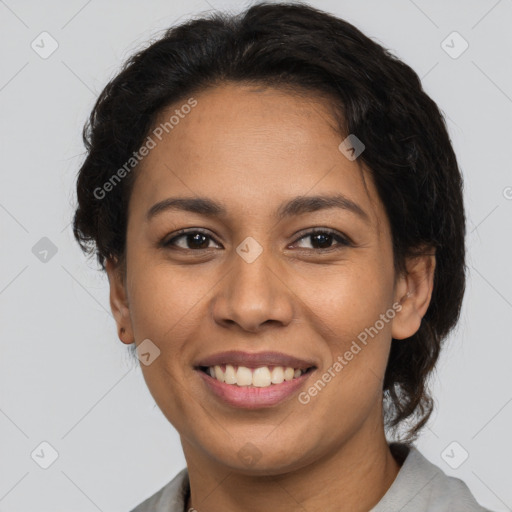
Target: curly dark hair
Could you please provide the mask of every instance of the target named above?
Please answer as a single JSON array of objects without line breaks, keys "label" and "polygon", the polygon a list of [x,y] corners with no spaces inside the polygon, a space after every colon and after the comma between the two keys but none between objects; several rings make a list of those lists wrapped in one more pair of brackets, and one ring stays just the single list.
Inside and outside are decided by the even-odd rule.
[{"label": "curly dark hair", "polygon": [[431,302],[418,331],[405,341],[393,339],[383,385],[385,427],[396,433],[403,422],[413,422],[401,440],[408,443],[413,442],[435,408],[427,381],[436,364],[443,341],[459,320],[466,279],[465,246],[466,229],[461,175],[442,114],[435,102],[424,92],[418,75],[407,65],[346,21],[302,3],[275,3],[261,2],[236,15],[217,12],[194,18],[165,31],[163,36],[129,58],[118,75],[109,82],[101,93],[84,128],[83,137],[87,153],[77,179],[77,206],[73,223],[74,235],[85,254],[95,253],[103,271],[108,257],[124,268],[128,202],[136,174],[137,166],[106,194],[98,192],[139,148],[154,126],[157,117],[164,108],[192,95],[225,82],[248,83],[287,88],[293,93],[328,96],[336,113],[340,134],[355,134],[366,145],[359,159],[370,172],[391,225],[395,270],[403,273],[407,256],[425,254],[425,248],[436,248],[436,264]]}]

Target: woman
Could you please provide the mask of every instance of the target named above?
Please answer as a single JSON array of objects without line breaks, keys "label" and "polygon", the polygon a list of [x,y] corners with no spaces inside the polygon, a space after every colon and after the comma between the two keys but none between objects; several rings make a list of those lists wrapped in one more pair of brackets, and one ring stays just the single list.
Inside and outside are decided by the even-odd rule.
[{"label": "woman", "polygon": [[[306,5],[261,3],[236,16],[216,14],[179,25],[132,58],[101,93],[84,132],[87,156],[78,176],[74,234],[84,250],[94,250],[110,281],[110,302],[122,342],[133,346],[149,389],[160,409],[179,433],[188,467],[136,508],[136,512],[261,510],[356,511],[483,511],[465,484],[432,465],[412,444],[433,410],[426,382],[437,361],[442,342],[458,320],[465,284],[465,222],[460,171],[439,108],[425,93],[415,72],[350,24]],[[408,421],[406,435],[391,443],[385,433],[394,434]]]}]

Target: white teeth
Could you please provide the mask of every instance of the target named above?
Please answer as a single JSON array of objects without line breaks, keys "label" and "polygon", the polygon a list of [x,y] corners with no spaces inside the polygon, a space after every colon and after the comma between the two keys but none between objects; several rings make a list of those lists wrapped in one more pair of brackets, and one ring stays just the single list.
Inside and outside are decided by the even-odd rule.
[{"label": "white teeth", "polygon": [[225,382],[228,384],[236,384],[237,380],[236,372],[233,366],[228,364],[227,366],[226,364],[226,370],[224,375],[225,377]]},{"label": "white teeth", "polygon": [[284,372],[283,367],[281,367],[277,366],[273,368],[271,376],[271,382],[274,384],[279,384],[283,382],[284,380]]},{"label": "white teeth", "polygon": [[253,378],[251,370],[247,367],[239,366],[236,375],[236,384],[239,386],[248,386],[252,384]]},{"label": "white teeth", "polygon": [[266,387],[270,386],[271,382],[271,375],[268,367],[261,367],[255,369],[252,376],[252,382],[253,386],[258,387]]},{"label": "white teeth", "polygon": [[207,373],[218,381],[233,385],[243,386],[264,387],[268,387],[273,384],[280,384],[284,381],[290,381],[301,376],[305,370],[297,369],[290,367],[274,366],[271,371],[269,367],[265,366],[252,369],[242,366],[237,367],[227,363],[224,371],[220,365],[216,365],[207,369]]},{"label": "white teeth", "polygon": [[289,381],[293,379],[294,377],[294,369],[290,367],[287,367],[284,372],[284,379],[287,381]]},{"label": "white teeth", "polygon": [[220,381],[223,382],[225,381],[224,373],[221,368],[221,367],[217,365],[214,367],[215,373],[215,378]]}]

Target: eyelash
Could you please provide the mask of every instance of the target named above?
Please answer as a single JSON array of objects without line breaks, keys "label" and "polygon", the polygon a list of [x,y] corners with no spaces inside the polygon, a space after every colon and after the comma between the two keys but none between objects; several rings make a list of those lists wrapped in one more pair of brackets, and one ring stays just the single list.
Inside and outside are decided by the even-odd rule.
[{"label": "eyelash", "polygon": [[[337,231],[325,228],[316,228],[301,235],[294,243],[303,239],[319,234],[324,234],[331,235],[338,244],[332,247],[326,248],[301,249],[310,251],[321,252],[327,252],[347,247],[353,246],[352,241],[347,237],[342,235]],[[184,229],[179,231],[170,239],[166,241],[165,240],[160,243],[162,247],[170,249],[180,249],[184,251],[191,251],[196,252],[208,250],[210,248],[202,249],[193,249],[177,247],[174,244],[177,240],[188,235],[197,234],[201,234],[209,238],[217,243],[213,237],[201,229],[195,228],[188,229]]]}]

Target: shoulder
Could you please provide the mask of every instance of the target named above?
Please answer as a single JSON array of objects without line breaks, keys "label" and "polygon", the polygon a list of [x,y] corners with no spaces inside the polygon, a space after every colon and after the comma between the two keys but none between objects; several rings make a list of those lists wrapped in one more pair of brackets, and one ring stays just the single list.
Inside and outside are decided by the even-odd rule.
[{"label": "shoulder", "polygon": [[[380,501],[370,512],[393,512],[397,510],[404,512],[493,512],[478,504],[466,484],[460,479],[446,475],[440,468],[429,461],[414,446],[396,443],[390,443],[390,449],[402,464],[399,472],[393,483]],[[183,512],[185,505],[185,498],[189,490],[188,469],[184,468],[167,484],[136,507],[130,512]]]},{"label": "shoulder", "polygon": [[440,468],[432,463],[414,446],[397,443],[391,443],[390,448],[394,455],[404,461],[395,480],[379,503],[370,512],[390,512],[396,510],[407,512],[491,512],[479,505],[466,484],[460,479],[446,475]]},{"label": "shoulder", "polygon": [[185,498],[189,489],[188,468],[184,468],[168,483],[129,512],[183,512],[185,505]]}]

